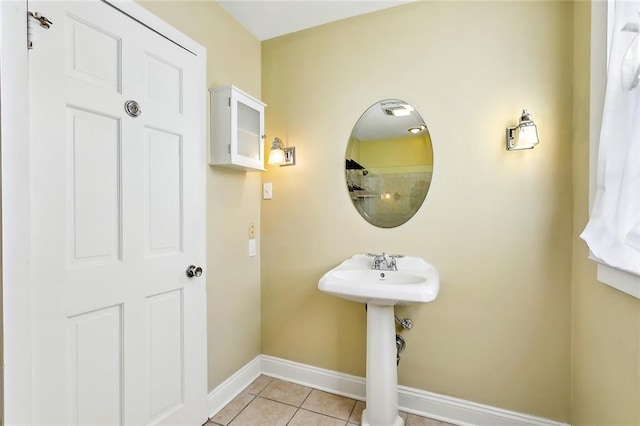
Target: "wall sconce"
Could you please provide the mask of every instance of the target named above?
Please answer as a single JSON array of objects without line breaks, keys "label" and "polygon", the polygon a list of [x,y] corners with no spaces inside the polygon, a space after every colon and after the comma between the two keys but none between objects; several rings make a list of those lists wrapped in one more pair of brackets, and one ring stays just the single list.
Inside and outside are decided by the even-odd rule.
[{"label": "wall sconce", "polygon": [[508,127],[506,130],[506,147],[508,151],[517,150],[531,149],[539,143],[536,124],[533,122],[532,115],[525,109],[524,109],[520,118],[519,123],[516,127]]},{"label": "wall sconce", "polygon": [[295,147],[285,147],[283,142],[279,137],[275,137],[272,143],[269,155],[268,164],[278,165],[283,166],[288,166],[295,165]]}]

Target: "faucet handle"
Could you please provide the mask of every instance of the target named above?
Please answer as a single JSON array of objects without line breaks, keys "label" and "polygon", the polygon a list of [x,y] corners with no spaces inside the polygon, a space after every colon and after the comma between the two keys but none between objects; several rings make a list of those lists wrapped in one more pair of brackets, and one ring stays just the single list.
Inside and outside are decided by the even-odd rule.
[{"label": "faucet handle", "polygon": [[379,262],[386,261],[386,254],[383,252],[382,254],[370,253],[366,253],[367,256],[372,257],[374,258],[374,262]]},{"label": "faucet handle", "polygon": [[367,256],[372,257],[374,258],[372,262],[372,269],[378,270],[381,269],[381,265],[383,262],[386,266],[387,261],[385,255],[384,251],[382,254],[366,253]]},{"label": "faucet handle", "polygon": [[390,258],[389,270],[390,269],[396,271],[397,271],[397,264],[396,259],[405,257],[403,256],[405,255],[393,255],[393,254],[389,256]]}]

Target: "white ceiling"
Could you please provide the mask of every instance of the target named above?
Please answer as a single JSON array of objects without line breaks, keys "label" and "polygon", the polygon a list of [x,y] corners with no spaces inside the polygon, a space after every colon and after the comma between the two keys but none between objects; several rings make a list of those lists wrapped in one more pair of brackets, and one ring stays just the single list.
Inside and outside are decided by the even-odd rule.
[{"label": "white ceiling", "polygon": [[416,0],[260,0],[217,0],[220,5],[257,38],[261,41],[331,22],[407,3]]}]

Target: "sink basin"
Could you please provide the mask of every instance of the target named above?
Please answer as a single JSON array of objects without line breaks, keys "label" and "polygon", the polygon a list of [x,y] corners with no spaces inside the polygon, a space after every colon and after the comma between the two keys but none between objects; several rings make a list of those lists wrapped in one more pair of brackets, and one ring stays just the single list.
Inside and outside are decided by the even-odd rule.
[{"label": "sink basin", "polygon": [[397,271],[371,270],[372,258],[360,253],[345,261],[335,268],[326,273],[319,281],[318,288],[322,291],[348,300],[380,306],[390,306],[398,304],[421,303],[432,301],[437,297],[439,289],[439,276],[434,267],[420,258],[409,256],[397,259]]},{"label": "sink basin", "polygon": [[335,278],[346,281],[361,282],[385,284],[390,285],[403,285],[420,284],[424,282],[425,280],[422,276],[413,274],[394,271],[362,270],[336,270],[333,275]]}]

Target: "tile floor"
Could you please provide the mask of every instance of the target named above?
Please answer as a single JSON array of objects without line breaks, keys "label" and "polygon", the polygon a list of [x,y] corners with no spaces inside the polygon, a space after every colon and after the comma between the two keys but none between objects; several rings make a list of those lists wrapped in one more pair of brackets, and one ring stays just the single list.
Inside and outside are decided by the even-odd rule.
[{"label": "tile floor", "polygon": [[[300,385],[264,376],[260,376],[210,420],[205,426],[338,426],[360,425],[361,413],[365,406],[363,402],[321,391]],[[400,412],[407,426],[446,426],[450,424],[427,418]]]}]

